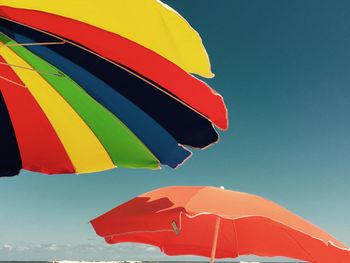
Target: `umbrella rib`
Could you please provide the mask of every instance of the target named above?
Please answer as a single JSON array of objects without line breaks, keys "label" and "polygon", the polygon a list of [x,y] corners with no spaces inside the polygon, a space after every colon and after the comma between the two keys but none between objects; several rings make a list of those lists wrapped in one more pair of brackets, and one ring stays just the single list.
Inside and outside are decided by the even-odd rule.
[{"label": "umbrella rib", "polygon": [[288,236],[304,251],[310,258],[311,260],[311,262],[316,263],[318,262],[312,257],[312,256],[298,241],[283,228],[282,229],[287,235]]},{"label": "umbrella rib", "polygon": [[47,72],[45,71],[41,71],[30,68],[25,67],[12,64],[4,63],[5,62],[0,62],[0,65],[5,65],[10,67],[14,67],[26,70],[34,71],[39,73],[47,75],[51,75],[60,77],[64,77],[64,76],[61,72],[60,74]]},{"label": "umbrella rib", "polygon": [[26,86],[22,84],[7,78],[0,75],[0,79],[2,79],[6,81],[21,87],[26,88],[28,88]]},{"label": "umbrella rib", "polygon": [[37,46],[54,45],[59,45],[66,44],[66,41],[62,40],[64,41],[58,42],[45,42],[29,43],[22,43],[10,44],[6,44],[4,45],[10,47],[19,46]]},{"label": "umbrella rib", "polygon": [[[172,226],[171,228],[167,229],[149,230],[141,230],[126,232],[116,234],[112,234],[104,236],[104,238],[110,238],[114,236],[122,236],[132,234],[145,233],[149,233],[166,232],[174,232],[174,230]],[[188,215],[185,213],[184,213],[181,211],[179,215],[179,233],[181,233],[182,227],[182,214]]]},{"label": "umbrella rib", "polygon": [[234,243],[234,248],[236,251],[238,257],[239,255],[239,248],[238,244],[237,231],[235,223],[235,220],[232,220],[232,222],[234,233],[234,240],[235,238]]},{"label": "umbrella rib", "polygon": [[111,238],[115,236],[121,236],[134,234],[143,233],[152,233],[169,232],[174,232],[173,229],[161,229],[157,230],[142,230],[126,232],[114,234],[112,234],[104,236],[104,238]]},{"label": "umbrella rib", "polygon": [[[40,74],[51,75],[60,77],[64,77],[64,76],[60,71],[59,74],[42,71],[36,70],[32,68],[25,67],[12,64],[1,62],[0,61],[0,65],[4,65],[9,66],[9,67],[14,68],[14,67],[26,70],[34,71],[40,73]],[[0,48],[5,46],[8,47],[23,46],[27,45],[27,46],[31,45],[35,45],[34,43],[30,44],[31,43],[23,44],[19,44],[15,42],[16,43],[11,44],[0,42]],[[5,36],[9,38],[9,37],[3,33],[1,31],[0,33]],[[14,40],[11,39],[12,38],[10,38],[13,42]],[[49,42],[45,43],[48,44]],[[56,43],[58,43],[57,41]]]}]

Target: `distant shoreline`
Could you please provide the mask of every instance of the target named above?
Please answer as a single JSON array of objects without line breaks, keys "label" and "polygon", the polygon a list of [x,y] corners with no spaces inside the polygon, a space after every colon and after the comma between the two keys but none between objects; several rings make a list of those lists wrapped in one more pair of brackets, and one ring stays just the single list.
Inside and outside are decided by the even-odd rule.
[{"label": "distant shoreline", "polygon": [[[88,261],[62,260],[42,261],[1,261],[0,259],[0,263],[173,263],[177,262],[196,263],[208,263],[208,261],[202,261],[204,260],[198,261],[170,261],[172,260],[166,261],[127,261],[129,260],[121,261]],[[283,261],[285,262],[279,261],[231,261],[227,260],[229,261],[218,261],[216,262],[225,263],[303,263],[305,262],[297,261]]]}]

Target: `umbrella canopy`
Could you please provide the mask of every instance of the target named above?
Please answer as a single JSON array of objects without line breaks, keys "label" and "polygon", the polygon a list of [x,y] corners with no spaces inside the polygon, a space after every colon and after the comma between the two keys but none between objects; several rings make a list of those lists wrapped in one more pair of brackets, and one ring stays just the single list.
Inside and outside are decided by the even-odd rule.
[{"label": "umbrella canopy", "polygon": [[[195,73],[207,77],[212,77],[209,60],[201,39],[197,32],[191,28],[186,20],[178,13],[174,9],[158,0],[138,1],[140,0],[102,0],[96,1],[74,0],[74,2],[69,0],[54,0],[50,1],[42,0],[0,0],[1,12],[4,17],[15,19],[23,23],[33,25],[38,21],[42,24],[44,24],[40,17],[46,13],[51,14],[46,22],[44,26],[57,29],[57,19],[64,19],[73,23],[77,26],[87,24],[108,32],[115,32],[119,35],[154,51],[170,61],[191,73]],[[63,30],[74,32],[78,35],[82,34],[75,27],[71,28],[60,28]],[[100,39],[101,43],[106,39]],[[17,18],[17,13],[21,16]]]},{"label": "umbrella canopy", "polygon": [[[75,1],[73,5],[70,1],[0,1],[0,101],[1,119],[0,138],[7,143],[0,150],[0,176],[17,175],[22,168],[50,174],[95,172],[116,167],[157,169],[162,164],[175,168],[189,158],[191,153],[185,146],[204,148],[218,141],[218,136],[212,124],[223,130],[227,129],[227,111],[221,96],[203,82],[188,73],[192,72],[206,76],[211,76],[209,60],[198,35],[180,15],[159,1],[109,1],[105,0],[88,4],[84,1]],[[148,18],[141,23],[137,17]],[[111,10],[121,15],[110,14]],[[99,9],[98,15],[93,11]]]},{"label": "umbrella canopy", "polygon": [[112,244],[123,242],[135,242],[149,244],[157,246],[165,253],[169,255],[196,255],[214,258],[235,258],[242,255],[273,256],[283,256],[317,263],[339,262],[343,263],[350,262],[350,251],[342,244],[333,237],[310,223],[269,200],[250,194],[225,190],[212,187],[168,187],[149,192],[139,196],[90,221],[97,234],[105,238],[106,242]]}]

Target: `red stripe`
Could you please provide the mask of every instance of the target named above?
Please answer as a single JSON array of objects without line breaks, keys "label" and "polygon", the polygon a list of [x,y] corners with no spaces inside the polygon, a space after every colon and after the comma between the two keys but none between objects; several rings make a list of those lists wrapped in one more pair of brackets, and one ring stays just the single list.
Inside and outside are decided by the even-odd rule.
[{"label": "red stripe", "polygon": [[[0,89],[4,97],[12,122],[15,131],[24,169],[31,171],[40,172],[49,174],[75,173],[75,170],[62,144],[53,128],[38,104],[30,93],[28,89],[0,78]],[[0,64],[0,76],[8,79],[21,85],[24,85],[14,71],[7,65]],[[0,55],[0,62],[5,63],[6,62]]]},{"label": "red stripe", "polygon": [[227,129],[228,125],[227,110],[223,101],[223,98],[206,84],[189,74],[173,63],[167,60],[156,53],[138,44],[113,33],[95,27],[82,22],[63,17],[38,11],[19,9],[1,6],[0,9],[0,16],[19,22],[31,27],[52,33],[73,41],[92,50],[102,56],[129,68],[153,81],[191,107],[205,116],[221,129]]}]

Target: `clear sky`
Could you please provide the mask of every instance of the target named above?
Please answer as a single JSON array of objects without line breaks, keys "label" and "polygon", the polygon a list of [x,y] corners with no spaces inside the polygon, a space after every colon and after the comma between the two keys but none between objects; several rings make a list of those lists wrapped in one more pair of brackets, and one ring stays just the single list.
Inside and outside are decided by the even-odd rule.
[{"label": "clear sky", "polygon": [[224,186],[229,189],[253,193],[269,198],[298,214],[332,234],[346,245],[350,247],[350,192],[350,87],[350,2],[346,0],[291,0],[215,0],[167,0],[166,2],[181,13],[200,33],[207,48],[216,77],[208,82],[224,96],[230,115],[230,130],[222,135],[220,143],[204,151],[195,151],[194,155],[187,163],[177,170],[165,168],[160,171],[148,171],[119,169],[103,173],[77,176],[73,175],[47,176],[25,172],[15,178],[0,180],[0,260],[43,260],[62,259],[99,260],[126,259],[171,260],[176,258],[165,257],[155,248],[130,244],[107,246],[97,237],[89,224],[89,220],[137,195],[155,188],[172,185],[201,185]]}]

